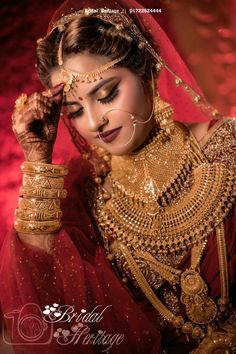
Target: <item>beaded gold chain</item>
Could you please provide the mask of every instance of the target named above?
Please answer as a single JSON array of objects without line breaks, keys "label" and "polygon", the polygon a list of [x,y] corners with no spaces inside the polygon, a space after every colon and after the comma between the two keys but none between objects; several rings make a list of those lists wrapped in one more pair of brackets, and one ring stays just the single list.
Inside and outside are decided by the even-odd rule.
[{"label": "beaded gold chain", "polygon": [[[225,248],[223,222],[236,198],[235,184],[236,180],[234,173],[222,164],[209,164],[199,150],[186,129],[179,124],[175,124],[170,136],[162,129],[156,131],[141,150],[130,156],[112,157],[111,164],[111,171],[107,177],[113,187],[109,197],[104,197],[104,189],[100,186],[93,208],[94,212],[109,259],[113,260],[119,258],[119,264],[123,265],[120,271],[135,281],[159,313],[176,328],[182,329],[183,333],[191,334],[193,338],[202,339],[206,333],[206,325],[217,319],[218,311],[224,311],[228,304],[228,283],[226,250]],[[221,279],[221,298],[219,302],[219,308],[209,296],[207,287],[199,273],[199,265],[202,253],[207,241],[208,234],[216,229]],[[181,302],[186,306],[187,322],[180,316],[174,315],[156,296],[151,286],[151,282],[140,269],[138,260],[144,261],[149,269],[160,276],[174,286],[181,286]],[[192,263],[190,268],[182,272],[167,263],[158,261],[160,254],[164,257],[182,255],[192,248]],[[197,299],[201,299],[201,307]]]}]

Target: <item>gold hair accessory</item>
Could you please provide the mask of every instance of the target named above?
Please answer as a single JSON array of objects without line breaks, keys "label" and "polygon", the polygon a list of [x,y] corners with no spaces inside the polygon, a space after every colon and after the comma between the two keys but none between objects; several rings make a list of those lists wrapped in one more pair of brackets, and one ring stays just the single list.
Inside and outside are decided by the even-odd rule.
[{"label": "gold hair accessory", "polygon": [[21,112],[24,107],[26,102],[28,98],[27,94],[23,93],[16,99],[15,104],[15,106],[14,106],[17,112]]},{"label": "gold hair accessory", "polygon": [[127,53],[101,66],[96,69],[89,72],[78,72],[68,69],[64,67],[63,62],[62,50],[63,34],[62,36],[59,44],[58,53],[58,62],[60,70],[60,76],[61,74],[60,82],[64,82],[65,83],[64,90],[65,93],[69,92],[74,87],[75,83],[90,83],[95,82],[99,80],[103,80],[101,74],[111,68],[115,65],[120,62],[126,57]]},{"label": "gold hair accessory", "polygon": [[[204,96],[200,96],[197,92],[186,83],[168,66],[160,55],[156,52],[148,41],[141,32],[134,22],[130,19],[123,13],[120,11],[112,11],[112,9],[106,8],[99,8],[93,9],[89,8],[85,8],[71,13],[67,15],[63,16],[57,21],[53,25],[51,30],[48,35],[50,35],[56,28],[62,33],[65,29],[67,23],[76,18],[83,16],[93,16],[113,25],[117,29],[120,27],[124,28],[129,36],[137,42],[139,49],[146,49],[153,57],[156,61],[158,70],[161,70],[163,67],[170,72],[177,86],[181,86],[187,93],[191,98],[194,104],[198,106],[205,114],[209,115],[212,119],[221,118],[220,113],[205,100]],[[122,26],[118,25],[122,23]]]}]

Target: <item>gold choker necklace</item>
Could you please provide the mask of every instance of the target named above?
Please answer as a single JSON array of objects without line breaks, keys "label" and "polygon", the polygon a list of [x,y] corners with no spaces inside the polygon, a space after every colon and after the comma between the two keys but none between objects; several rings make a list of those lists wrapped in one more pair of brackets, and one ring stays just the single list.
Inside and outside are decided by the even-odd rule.
[{"label": "gold choker necklace", "polygon": [[[151,251],[153,255],[160,254],[178,254],[195,244],[200,237],[203,241],[230,209],[234,179],[234,174],[226,169],[223,165],[206,163],[201,153],[197,152],[188,131],[182,126],[177,124],[171,137],[167,136],[163,130],[159,131],[145,147],[135,154],[124,156],[113,156],[111,162],[111,171],[108,178],[112,186],[111,198],[100,205],[94,207],[96,217],[104,238],[111,233],[117,241],[124,242],[132,248]],[[99,200],[102,201],[102,191],[99,190]]]},{"label": "gold choker necklace", "polygon": [[[128,156],[112,157],[111,164],[111,171],[107,177],[111,183],[112,191],[109,196],[100,184],[93,206],[93,212],[101,233],[103,243],[109,259],[116,260],[114,264],[123,275],[133,281],[135,285],[140,287],[148,299],[163,317],[177,328],[182,328],[183,333],[191,333],[194,338],[200,339],[204,337],[207,324],[212,323],[217,317],[218,310],[216,305],[209,297],[206,285],[198,272],[201,256],[207,241],[208,235],[215,230],[219,241],[219,253],[223,282],[221,298],[221,304],[227,305],[228,301],[227,284],[227,261],[225,255],[223,226],[222,222],[235,202],[236,194],[235,186],[236,180],[235,174],[222,164],[209,164],[195,144],[188,130],[176,123],[171,136],[160,130],[136,153]],[[179,286],[181,290],[181,301],[185,305],[189,321],[184,323],[183,318],[174,314],[156,296],[152,288],[157,289],[167,281],[173,286]],[[177,269],[178,261],[192,248],[192,267],[184,272]],[[196,301],[201,298],[201,305]]]}]

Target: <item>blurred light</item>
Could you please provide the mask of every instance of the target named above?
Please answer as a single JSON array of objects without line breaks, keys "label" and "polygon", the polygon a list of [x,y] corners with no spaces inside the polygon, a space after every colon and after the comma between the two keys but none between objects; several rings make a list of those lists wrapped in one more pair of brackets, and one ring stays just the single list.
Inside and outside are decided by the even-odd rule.
[{"label": "blurred light", "polygon": [[230,116],[235,117],[236,117],[236,106],[232,106],[234,107],[231,107],[230,114]]},{"label": "blurred light", "polygon": [[204,13],[200,11],[196,8],[190,8],[190,13],[194,18],[194,19],[203,23],[212,23],[216,21],[217,19],[216,15],[211,13]]},{"label": "blurred light", "polygon": [[223,40],[219,40],[217,44],[219,50],[225,53],[226,53],[233,50],[233,46],[234,47],[232,43],[228,41]]},{"label": "blurred light", "polygon": [[197,31],[201,37],[206,38],[210,38],[214,36],[215,34],[214,29],[205,27],[206,26],[200,26],[198,25],[197,27]]},{"label": "blurred light", "polygon": [[228,28],[219,28],[218,31],[219,35],[224,38],[232,38],[234,36],[233,31]]},{"label": "blurred light", "polygon": [[199,64],[202,59],[203,55],[202,57],[202,53],[198,52],[196,53],[190,53],[187,58],[187,60],[191,65],[195,65]]}]

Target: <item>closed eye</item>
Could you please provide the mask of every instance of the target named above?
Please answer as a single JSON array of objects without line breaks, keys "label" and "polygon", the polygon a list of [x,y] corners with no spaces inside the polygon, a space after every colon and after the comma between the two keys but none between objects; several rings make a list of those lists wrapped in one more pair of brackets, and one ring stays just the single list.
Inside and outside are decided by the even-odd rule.
[{"label": "closed eye", "polygon": [[[117,83],[112,89],[109,94],[105,97],[96,100],[103,104],[107,104],[113,101],[118,95],[119,91],[118,87],[119,83]],[[78,111],[70,112],[68,115],[69,118],[73,120],[74,119],[78,117],[82,116],[83,112],[83,107],[82,107],[77,110]]]},{"label": "closed eye", "polygon": [[82,107],[76,111],[72,112],[71,111],[68,115],[69,119],[73,119],[72,120],[76,118],[77,117],[81,116],[83,113],[83,107]]},{"label": "closed eye", "polygon": [[108,96],[104,97],[105,98],[98,99],[98,101],[105,104],[109,103],[114,100],[115,96],[116,98],[119,92],[118,85],[120,84],[118,84],[114,86],[110,92]]}]

